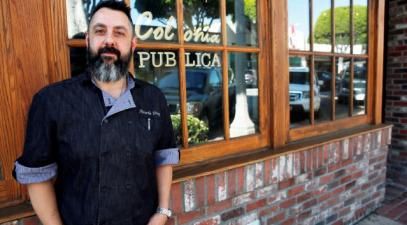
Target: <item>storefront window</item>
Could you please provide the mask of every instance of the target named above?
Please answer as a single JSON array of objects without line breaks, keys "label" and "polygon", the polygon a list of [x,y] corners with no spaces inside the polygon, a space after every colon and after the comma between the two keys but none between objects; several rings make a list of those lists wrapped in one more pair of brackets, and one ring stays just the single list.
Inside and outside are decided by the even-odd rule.
[{"label": "storefront window", "polygon": [[202,0],[197,1],[183,0],[184,12],[184,38],[186,43],[210,44],[217,45],[221,44],[221,30],[220,7],[220,0],[200,1]]},{"label": "storefront window", "polygon": [[[311,103],[310,82],[310,74],[309,57],[290,57],[289,80],[289,88],[290,110],[290,126],[292,128],[311,124],[310,123],[310,107]],[[314,98],[314,106],[316,102]]]},{"label": "storefront window", "polygon": [[349,58],[338,57],[335,64],[337,73],[336,78],[336,96],[335,100],[336,104],[335,107],[336,117],[334,118],[338,119],[345,118],[349,116],[350,91],[351,73],[350,67],[351,65],[351,59]]},{"label": "storefront window", "polygon": [[227,0],[226,3],[227,17],[226,15],[227,33],[228,45],[241,45],[256,46],[258,45],[257,40],[257,14],[256,1],[231,0]]},{"label": "storefront window", "polygon": [[332,57],[319,56],[314,58],[315,71],[316,87],[314,90],[315,95],[314,96],[315,99],[319,100],[320,103],[318,108],[315,104],[314,107],[314,118],[316,123],[328,121],[332,120],[332,61]]},{"label": "storefront window", "polygon": [[229,53],[229,68],[231,68],[229,72],[229,98],[230,110],[229,108],[230,116],[230,134],[231,138],[254,134],[259,131],[259,108],[258,104],[259,100],[258,81],[258,67],[257,54],[247,53]]},{"label": "storefront window", "polygon": [[131,14],[135,27],[135,33],[138,40],[145,41],[173,42],[177,42],[178,38],[177,31],[178,33],[177,25],[176,2],[175,0],[158,1],[152,0],[131,0],[130,3],[131,10]]},{"label": "storefront window", "polygon": [[[297,0],[288,0],[289,36],[288,42],[290,47],[290,66],[289,70],[290,76],[289,90],[290,100],[290,128],[308,127],[317,125],[321,127],[328,122],[333,122],[337,120],[346,119],[360,115],[366,115],[367,96],[367,58],[368,20],[367,16],[368,0],[340,0],[328,1],[304,0],[304,4],[299,4]],[[293,76],[301,72],[304,76],[303,85],[307,89],[301,88]],[[307,14],[314,19],[310,25]],[[300,132],[297,128],[296,135]],[[312,31],[312,35],[307,34]],[[308,44],[312,47],[307,48]]]},{"label": "storefront window", "polygon": [[310,18],[309,9],[309,0],[288,0],[288,16],[289,14],[288,23],[288,32],[289,38],[288,42],[289,46],[289,49],[296,50],[310,50],[310,31],[309,22]]},{"label": "storefront window", "polygon": [[335,0],[335,12],[334,10],[335,18],[335,42],[336,40],[335,48],[335,52],[338,53],[350,53],[351,51],[350,39],[351,35],[351,20],[350,14],[351,16],[350,0]]},{"label": "storefront window", "polygon": [[331,16],[331,1],[327,1],[323,0],[324,1],[318,1],[313,4],[313,9],[314,15],[313,19],[314,41],[313,50],[320,52],[332,52],[332,39]]},{"label": "storefront window", "polygon": [[76,38],[79,36],[83,36],[83,35],[87,30],[89,17],[92,10],[101,0],[66,0],[67,13],[68,31],[68,38]]}]

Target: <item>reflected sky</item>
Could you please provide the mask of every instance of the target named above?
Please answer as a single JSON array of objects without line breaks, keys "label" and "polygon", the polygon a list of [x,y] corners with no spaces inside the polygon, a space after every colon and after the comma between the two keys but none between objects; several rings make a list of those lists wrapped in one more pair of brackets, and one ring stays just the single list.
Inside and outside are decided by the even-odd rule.
[{"label": "reflected sky", "polygon": [[[289,26],[293,25],[298,26],[297,30],[305,31],[304,36],[307,37],[309,36],[309,28],[307,27],[302,27],[306,25],[305,23],[304,25],[304,14],[303,16],[304,9],[304,5],[298,6],[293,5],[297,2],[303,2],[303,0],[290,0],[289,3],[289,7],[291,6],[293,7],[288,10],[290,11],[289,20],[290,23]],[[313,8],[314,12],[313,24],[315,25],[317,18],[318,20],[318,15],[319,15],[324,11],[330,8],[331,1],[329,0],[314,0],[313,2],[314,10]],[[348,6],[350,1],[349,0],[347,1],[335,1],[335,7]],[[356,5],[366,5],[366,0],[353,0],[353,4]]]}]

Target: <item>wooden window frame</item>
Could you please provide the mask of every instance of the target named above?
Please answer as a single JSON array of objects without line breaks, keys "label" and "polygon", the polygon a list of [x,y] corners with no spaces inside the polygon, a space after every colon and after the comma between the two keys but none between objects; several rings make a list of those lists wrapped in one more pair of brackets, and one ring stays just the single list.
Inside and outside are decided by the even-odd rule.
[{"label": "wooden window frame", "polygon": [[[332,111],[331,120],[325,121],[315,124],[314,118],[313,101],[313,85],[311,85],[310,114],[310,125],[293,128],[289,128],[288,133],[287,141],[297,141],[302,139],[324,134],[341,129],[345,129],[361,125],[372,123],[376,124],[382,121],[377,119],[378,107],[381,107],[380,103],[381,99],[377,99],[378,95],[382,92],[382,76],[382,72],[383,62],[378,60],[382,59],[383,50],[378,49],[379,47],[378,43],[382,43],[382,34],[378,34],[382,21],[375,19],[384,12],[381,8],[385,5],[376,0],[368,0],[368,50],[367,54],[353,54],[354,36],[353,11],[353,0],[350,0],[350,37],[351,50],[349,54],[337,53],[334,52],[335,46],[335,37],[334,33],[335,29],[334,0],[331,0],[331,19],[332,41],[331,39],[332,48],[332,52],[318,52],[313,50],[314,36],[312,20],[313,20],[313,0],[309,0],[310,25],[310,50],[288,50],[288,56],[309,56],[311,63],[311,78],[310,83],[312,84],[314,77],[314,58],[318,56],[327,56],[332,57],[332,62],[339,57],[351,58],[351,81],[353,81],[353,61],[356,59],[367,59],[367,73],[366,106],[364,115],[352,115],[353,107],[353,92],[350,91],[349,100],[349,117],[340,119],[335,119],[335,101],[333,96],[335,96],[335,81],[334,77],[332,79],[331,95],[332,101]],[[289,101],[286,105],[287,115],[289,115]],[[350,82],[349,90],[353,90],[353,82]],[[333,62],[332,67],[333,71],[335,72],[335,65]],[[289,119],[288,117],[286,126],[289,126]],[[286,17],[288,18],[288,9]],[[336,73],[333,73],[333,77]]]}]

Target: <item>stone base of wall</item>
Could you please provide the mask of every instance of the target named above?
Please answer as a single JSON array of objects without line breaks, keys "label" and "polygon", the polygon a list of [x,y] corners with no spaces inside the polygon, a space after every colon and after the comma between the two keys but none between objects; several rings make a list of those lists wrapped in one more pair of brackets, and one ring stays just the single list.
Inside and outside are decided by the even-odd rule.
[{"label": "stone base of wall", "polygon": [[[317,147],[296,152],[292,152],[268,158],[248,165],[186,180],[172,184],[171,203],[175,216],[166,224],[173,225],[187,224],[200,225],[233,224],[240,225],[279,224],[285,225],[294,224],[332,224],[336,225],[345,224],[353,224],[380,206],[385,194],[386,162],[391,131],[389,127],[380,130],[334,141]],[[34,218],[11,222],[6,224],[38,225]]]}]

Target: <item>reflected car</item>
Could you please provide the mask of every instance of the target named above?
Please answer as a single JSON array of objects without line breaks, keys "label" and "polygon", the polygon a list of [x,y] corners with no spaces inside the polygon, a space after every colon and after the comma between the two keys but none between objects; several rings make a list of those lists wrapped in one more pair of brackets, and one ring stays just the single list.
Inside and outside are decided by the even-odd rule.
[{"label": "reflected car", "polygon": [[[306,67],[290,67],[289,75],[290,75],[289,93],[290,101],[290,111],[295,111],[310,112],[310,94],[309,73],[309,69]],[[313,83],[314,95],[313,100],[314,112],[317,113],[319,112],[321,100],[320,93],[320,89],[318,83],[318,79],[316,75]]]},{"label": "reflected car", "polygon": [[250,69],[251,70],[246,70],[244,74],[246,86],[249,87],[257,87],[257,74],[256,70]]},{"label": "reflected car", "polygon": [[[223,126],[223,105],[222,76],[220,68],[186,68],[187,110],[188,115],[192,115],[207,123],[210,129]],[[156,84],[164,94],[167,100],[169,108],[171,114],[180,114],[180,97],[179,78],[178,71],[168,71],[162,78],[158,80]],[[235,93],[235,89],[233,86],[229,88],[229,112],[231,119],[234,114]]]},{"label": "reflected car", "polygon": [[[353,101],[355,104],[359,104],[363,105],[365,101],[366,95],[366,68],[364,67],[355,65],[354,68],[353,89]],[[349,66],[348,68],[344,70],[342,77],[343,77],[340,83],[338,95],[338,102],[342,103],[346,103],[349,102],[350,75]]]}]

